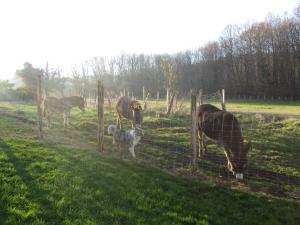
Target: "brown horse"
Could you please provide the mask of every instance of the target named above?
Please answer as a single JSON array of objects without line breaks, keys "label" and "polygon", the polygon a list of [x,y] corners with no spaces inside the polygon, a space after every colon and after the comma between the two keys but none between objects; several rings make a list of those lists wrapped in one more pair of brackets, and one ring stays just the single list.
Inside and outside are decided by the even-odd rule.
[{"label": "brown horse", "polygon": [[43,116],[47,118],[47,127],[50,128],[51,126],[52,114],[63,114],[64,123],[64,127],[65,126],[69,125],[70,112],[72,108],[77,107],[83,112],[85,111],[85,102],[83,98],[79,96],[64,97],[60,99],[59,99],[55,97],[48,96],[50,97],[46,97],[43,101]]},{"label": "brown horse", "polygon": [[240,125],[238,121],[234,115],[228,112],[221,110],[214,106],[209,104],[204,104],[198,107],[198,134],[200,155],[207,150],[205,138],[205,135],[210,138],[217,141],[222,144],[225,150],[225,154],[228,162],[228,169],[235,175],[237,179],[243,179],[243,174],[247,166],[247,154],[251,146],[251,143],[245,144],[244,142]]},{"label": "brown horse", "polygon": [[143,118],[142,113],[142,108],[139,102],[135,100],[131,100],[131,99],[125,96],[122,96],[118,101],[116,106],[117,116],[117,126],[120,130],[122,127],[122,117],[126,118],[131,122],[132,128],[137,127],[141,127],[142,122]]}]

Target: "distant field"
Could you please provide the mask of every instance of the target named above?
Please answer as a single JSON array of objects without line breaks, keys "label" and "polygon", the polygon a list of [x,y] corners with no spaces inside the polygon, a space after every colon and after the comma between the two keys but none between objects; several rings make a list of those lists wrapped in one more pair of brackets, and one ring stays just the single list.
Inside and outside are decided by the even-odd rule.
[{"label": "distant field", "polygon": [[[289,116],[300,116],[300,101],[245,101],[231,100],[227,100],[226,104],[227,110],[234,112],[253,113],[272,114],[276,115]],[[190,101],[185,100],[183,101],[179,99],[176,106],[183,108],[187,113],[190,106]],[[165,102],[161,100],[157,102],[155,101],[150,101],[150,107],[164,109],[165,107]],[[204,102],[205,103],[210,103],[220,107],[220,103],[214,101]]]},{"label": "distant field", "polygon": [[[209,154],[205,160],[200,161],[198,171],[193,174],[193,180],[181,177],[191,175],[188,159],[190,155],[190,122],[188,102],[182,108],[182,112],[177,112],[169,118],[155,117],[155,111],[160,112],[164,110],[163,102],[149,102],[149,108],[144,117],[145,141],[136,148],[138,160],[134,161],[126,150],[122,161],[116,147],[111,145],[111,137],[105,135],[105,146],[106,154],[100,154],[95,151],[97,122],[95,109],[90,108],[83,114],[76,110],[72,111],[72,122],[70,127],[63,129],[60,118],[55,119],[54,129],[45,130],[45,138],[41,141],[36,138],[35,114],[36,106],[0,102],[0,224],[147,224],[284,224],[298,224],[300,220],[300,121],[295,119],[260,117],[242,114],[241,112],[254,112],[296,116],[300,111],[300,104],[286,105],[279,103],[245,103],[231,102],[227,104],[228,110],[237,112],[236,115],[242,122],[246,139],[253,141],[253,148],[249,156],[249,169],[244,182],[239,183],[227,172],[225,158],[221,148],[211,141],[209,145]],[[114,122],[114,110],[106,108],[105,115],[105,126]],[[150,167],[158,167],[180,177],[175,177]]]},{"label": "distant field", "polygon": [[280,115],[293,116],[299,116],[300,118],[300,102],[266,102],[260,101],[246,102],[232,101],[228,100],[227,106],[230,111],[243,112],[259,113],[270,114]]}]

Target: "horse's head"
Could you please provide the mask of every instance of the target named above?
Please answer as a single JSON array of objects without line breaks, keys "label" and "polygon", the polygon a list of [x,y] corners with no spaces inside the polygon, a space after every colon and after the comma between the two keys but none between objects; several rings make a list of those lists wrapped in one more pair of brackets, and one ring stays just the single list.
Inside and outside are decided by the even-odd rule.
[{"label": "horse's head", "polygon": [[243,175],[248,165],[247,156],[248,153],[250,148],[251,148],[251,142],[247,143],[246,145],[242,142],[241,141],[240,145],[233,147],[236,148],[235,151],[231,151],[230,161],[231,165],[231,167],[230,169],[234,176],[235,174],[236,178],[236,179],[241,180],[243,179]]},{"label": "horse's head", "polygon": [[132,101],[131,105],[131,109],[133,112],[133,114],[135,125],[139,125],[141,126],[143,121],[142,108],[139,102],[137,101]]}]

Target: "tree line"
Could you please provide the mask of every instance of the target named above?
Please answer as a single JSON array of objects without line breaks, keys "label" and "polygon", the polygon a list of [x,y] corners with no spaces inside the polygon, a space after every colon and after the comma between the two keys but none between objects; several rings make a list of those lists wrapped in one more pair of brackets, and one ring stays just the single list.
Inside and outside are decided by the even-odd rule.
[{"label": "tree line", "polygon": [[30,83],[35,83],[34,78],[31,74],[41,73],[43,76],[46,95],[56,94],[63,95],[75,94],[87,97],[96,94],[96,82],[99,78],[104,82],[106,89],[118,93],[125,90],[139,97],[142,96],[142,86],[154,97],[159,90],[161,96],[166,95],[166,89],[183,94],[187,93],[192,89],[196,90],[203,89],[204,93],[214,92],[219,89],[224,88],[229,96],[233,97],[244,96],[258,96],[268,98],[282,96],[300,98],[300,16],[296,10],[293,16],[278,16],[268,15],[265,21],[250,24],[236,25],[229,25],[225,28],[218,41],[212,41],[197,49],[180,52],[173,54],[150,55],[140,54],[122,54],[118,56],[108,58],[104,57],[96,57],[86,60],[80,65],[75,66],[69,76],[62,76],[59,69],[49,69],[48,65],[42,69],[34,69],[30,63],[24,64],[23,70],[18,70],[16,74],[22,79],[24,84],[35,93],[34,89]]}]

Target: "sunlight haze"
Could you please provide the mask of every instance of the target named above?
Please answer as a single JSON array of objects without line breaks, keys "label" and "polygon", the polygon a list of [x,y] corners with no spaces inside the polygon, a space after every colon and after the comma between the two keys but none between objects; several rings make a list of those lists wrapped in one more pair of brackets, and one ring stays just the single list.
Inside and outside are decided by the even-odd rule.
[{"label": "sunlight haze", "polygon": [[22,68],[23,62],[30,62],[36,67],[44,67],[48,60],[50,67],[57,67],[62,69],[64,76],[68,73],[74,65],[94,56],[111,56],[123,53],[143,53],[147,54],[164,53],[170,53],[199,47],[210,41],[217,40],[225,27],[229,24],[242,24],[247,22],[262,21],[270,13],[282,15],[286,12],[291,15],[298,2],[293,0],[264,0],[240,1],[236,0],[220,1],[193,1],[189,0],[179,1],[143,1],[139,0],[121,1],[100,1],[84,0],[86,1],[30,0],[25,1],[11,0],[0,2],[0,25],[1,29],[0,46],[0,58],[1,62],[0,79],[12,79],[16,70]]}]

